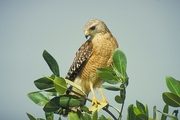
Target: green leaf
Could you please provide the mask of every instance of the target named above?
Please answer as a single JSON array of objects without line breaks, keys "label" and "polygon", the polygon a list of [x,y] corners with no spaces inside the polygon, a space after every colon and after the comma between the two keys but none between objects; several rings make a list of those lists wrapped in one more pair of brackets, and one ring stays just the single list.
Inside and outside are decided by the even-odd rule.
[{"label": "green leaf", "polygon": [[135,114],[136,115],[141,114],[141,111],[136,107],[134,107],[133,110]]},{"label": "green leaf", "polygon": [[[162,112],[158,110],[157,111],[166,116],[170,118],[172,119],[170,120],[179,120],[176,116],[167,114],[167,113]],[[165,118],[165,120],[166,120],[166,119]]]},{"label": "green leaf", "polygon": [[180,97],[179,97],[175,94],[168,92],[164,92],[162,95],[163,99],[166,104],[171,106],[174,107],[180,107]]},{"label": "green leaf", "polygon": [[67,83],[79,90],[84,96],[87,96],[82,89],[81,86],[80,86],[77,84],[67,79],[65,79],[66,83]]},{"label": "green leaf", "polygon": [[136,119],[134,120],[148,120],[148,117],[144,114],[139,114],[135,117]]},{"label": "green leaf", "polygon": [[35,119],[38,120],[44,120],[46,119],[40,118]]},{"label": "green leaf", "polygon": [[89,108],[85,105],[84,105],[80,107],[80,110],[85,112],[89,112]]},{"label": "green leaf", "polygon": [[64,96],[54,97],[55,98],[51,99],[51,103],[52,102],[61,107],[66,108],[80,106],[80,105],[83,100],[79,98],[75,97],[77,96],[69,95],[62,95]]},{"label": "green leaf", "polygon": [[46,120],[53,120],[54,118],[54,112],[45,112]]},{"label": "green leaf", "polygon": [[115,101],[118,103],[122,104],[124,102],[122,98],[118,95],[115,96]]},{"label": "green leaf", "polygon": [[80,120],[77,114],[75,113],[70,112],[68,115],[68,120]]},{"label": "green leaf", "polygon": [[32,92],[27,94],[30,99],[35,103],[40,106],[43,106],[50,100],[42,94],[38,92]]},{"label": "green leaf", "polygon": [[43,109],[45,112],[53,112],[59,109],[61,107],[59,106],[53,102],[49,101],[51,102],[47,102]]},{"label": "green leaf", "polygon": [[49,77],[49,80],[47,77],[44,77],[40,78],[34,81],[35,86],[39,89],[41,90],[45,90],[51,92],[55,92],[54,85],[53,81],[52,80],[51,81]]},{"label": "green leaf", "polygon": [[105,82],[109,83],[110,84],[118,84],[120,81],[118,77],[116,76],[114,75],[116,75],[115,72],[109,71],[108,69],[104,68],[98,68],[97,71],[98,76]]},{"label": "green leaf", "polygon": [[150,117],[149,116],[149,113],[148,106],[146,103],[145,105],[144,108],[145,106],[145,110],[146,116]]},{"label": "green leaf", "polygon": [[[163,111],[163,113],[169,114],[168,113],[168,105],[165,105]],[[167,116],[163,114],[162,114],[161,119],[162,120],[166,120],[167,118]]]},{"label": "green leaf", "polygon": [[100,71],[101,71],[104,72],[102,71],[108,72],[112,74],[114,76],[117,74],[115,72],[112,68],[108,67],[104,67],[100,68],[97,68],[97,72]]},{"label": "green leaf", "polygon": [[97,109],[93,114],[92,120],[97,120],[98,118],[98,114]]},{"label": "green leaf", "polygon": [[83,119],[81,120],[91,120],[90,114],[89,116],[86,112],[83,114]]},{"label": "green leaf", "polygon": [[60,74],[59,69],[59,68],[58,64],[54,58],[45,50],[43,52],[43,57],[51,70],[58,78],[60,76],[59,72]]},{"label": "green leaf", "polygon": [[120,72],[122,76],[126,77],[126,70],[127,62],[125,54],[123,53],[124,52],[119,49],[116,49],[113,55],[113,60],[115,68],[119,71],[119,74]]},{"label": "green leaf", "polygon": [[29,119],[32,120],[36,120],[31,114],[27,113],[26,113]]},{"label": "green leaf", "polygon": [[62,120],[60,115],[58,120]]},{"label": "green leaf", "polygon": [[128,111],[127,120],[135,120],[135,114],[133,108],[134,110],[134,105],[132,104],[131,103],[128,107]]},{"label": "green leaf", "polygon": [[104,85],[101,85],[102,88],[113,91],[120,91],[120,88],[117,86]]},{"label": "green leaf", "polygon": [[146,114],[145,107],[142,103],[136,100],[136,105],[137,107],[141,113],[142,114]]},{"label": "green leaf", "polygon": [[179,96],[180,98],[180,81],[177,80],[170,76],[166,76],[166,84],[170,91],[175,94]]},{"label": "green leaf", "polygon": [[[56,114],[60,115],[67,116],[68,114],[71,110],[69,108],[65,108],[59,107],[59,109],[54,111],[52,111]],[[57,106],[58,106],[58,105],[57,104]]]},{"label": "green leaf", "polygon": [[67,85],[65,79],[61,77],[56,77],[54,81],[54,86],[56,90],[60,95],[65,94],[65,93],[67,89]]},{"label": "green leaf", "polygon": [[153,108],[153,120],[159,120],[158,117],[156,110],[157,111],[156,106],[155,105]]},{"label": "green leaf", "polygon": [[76,112],[80,120],[83,120],[83,114],[84,110],[83,113],[81,110],[77,109],[77,112]]}]

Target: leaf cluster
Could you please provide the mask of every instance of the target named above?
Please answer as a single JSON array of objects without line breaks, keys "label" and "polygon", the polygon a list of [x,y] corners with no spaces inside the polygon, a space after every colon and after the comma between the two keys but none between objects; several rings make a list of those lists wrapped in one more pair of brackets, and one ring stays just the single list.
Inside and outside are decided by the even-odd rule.
[{"label": "leaf cluster", "polygon": [[[34,81],[35,86],[41,91],[37,91],[29,93],[28,92],[28,97],[35,103],[40,106],[44,106],[43,109],[45,113],[46,119],[52,119],[54,118],[53,114],[60,114],[58,115],[68,116],[69,119],[76,118],[78,116],[79,119],[100,120],[104,120],[109,119],[102,115],[98,118],[98,112],[97,110],[103,109],[106,111],[116,119],[113,115],[107,108],[108,108],[107,104],[105,104],[99,105],[97,109],[96,108],[92,108],[90,109],[94,112],[92,114],[90,110],[87,106],[84,105],[84,101],[87,100],[92,101],[88,98],[87,98],[85,94],[83,95],[78,95],[82,97],[78,97],[76,96],[65,94],[68,89],[68,84],[78,89],[83,93],[81,89],[81,87],[70,81],[61,77],[60,76],[60,72],[58,64],[52,55],[51,55],[45,50],[44,49],[43,56],[44,60],[45,60],[53,74],[52,75],[48,77],[49,76],[42,77]],[[110,90],[121,91],[121,94],[115,98],[116,101],[121,104],[125,99],[125,94],[124,90],[127,85],[128,81],[126,73],[126,65],[127,63],[126,58],[124,53],[118,49],[114,52],[113,58],[113,62],[114,61],[121,64],[114,64],[112,68],[108,67],[102,68],[97,69],[97,73],[101,79],[102,79],[106,82],[112,84],[116,84],[120,83],[124,84],[119,87],[111,86],[102,86],[105,88]],[[33,119],[33,116],[28,113],[27,114],[30,119]],[[45,92],[48,94],[46,95],[45,95],[41,92]],[[72,108],[78,108],[78,110],[77,111]],[[71,91],[74,92],[76,91]]]},{"label": "leaf cluster", "polygon": [[[175,79],[174,78],[170,76],[166,76],[166,84],[170,92],[166,92],[162,93],[162,98],[165,103],[166,103],[164,107],[162,112],[156,109],[156,106],[154,106],[153,111],[153,118],[150,118],[148,112],[148,107],[147,105],[143,105],[141,102],[137,101],[136,102],[136,106],[132,105],[134,104],[129,105],[128,109],[128,113],[127,120],[166,120],[168,117],[172,119],[170,120],[178,120],[177,115],[178,117],[178,110],[174,110],[172,114],[169,114],[169,106],[174,107],[180,107],[180,81]],[[162,113],[161,118],[159,118],[157,112]]]},{"label": "leaf cluster", "polygon": [[[34,81],[35,86],[41,91],[37,91],[29,93],[28,92],[28,97],[35,103],[40,106],[44,106],[43,109],[45,113],[46,119],[53,120],[54,116],[54,114],[66,115],[70,112],[72,112],[72,109],[70,108],[82,106],[83,108],[84,99],[76,96],[71,95],[67,95],[66,92],[68,88],[67,85],[69,84],[77,88],[81,91],[80,86],[76,85],[70,81],[65,79],[62,77],[60,77],[60,72],[58,64],[54,58],[45,50],[44,49],[43,56],[43,57],[48,65],[53,74],[52,75],[48,77],[46,76],[38,79]],[[28,117],[32,120],[33,120],[33,116],[28,113],[27,112]],[[48,93],[45,95],[42,92]]]},{"label": "leaf cluster", "polygon": [[[109,67],[98,68],[97,71],[98,76],[105,82],[109,85],[102,85],[102,88],[119,93],[115,95],[114,99],[116,103],[120,105],[119,107],[115,107],[109,104],[104,104],[98,105],[98,108],[89,108],[83,104],[86,100],[91,101],[81,89],[81,87],[71,81],[64,78],[60,76],[60,72],[58,64],[54,58],[44,49],[43,56],[44,60],[45,60],[53,74],[50,76],[45,76],[38,79],[34,81],[35,86],[40,90],[38,91],[28,93],[28,97],[37,105],[42,106],[45,114],[46,120],[54,120],[54,114],[60,115],[58,120],[61,120],[61,115],[67,116],[69,120],[110,120],[113,118],[115,120],[121,120],[126,97],[126,89],[128,85],[129,80],[128,76],[126,72],[127,64],[127,60],[125,55],[122,50],[116,49],[113,55],[113,65]],[[127,110],[128,114],[127,115],[127,120],[166,120],[168,117],[172,120],[178,120],[177,115],[178,117],[178,110],[174,110],[172,114],[169,114],[169,106],[174,107],[180,107],[180,81],[175,79],[170,76],[166,76],[166,84],[170,92],[166,92],[162,93],[162,98],[165,104],[163,111],[157,110],[155,105],[153,108],[153,115],[152,119],[149,115],[148,105],[140,103],[137,99],[136,105],[130,104]],[[76,88],[84,94],[79,94],[80,97],[75,96],[66,94],[68,88],[68,84]],[[108,113],[112,118],[108,118],[103,115],[98,116],[98,110],[102,109]],[[42,118],[34,118],[31,114],[27,113],[28,118],[31,120],[45,120]],[[110,110],[109,112],[109,107],[113,108],[117,112],[119,116],[115,116]],[[161,119],[158,116],[158,112],[161,113]],[[79,108],[76,110],[72,108]],[[75,92],[74,90],[70,92]],[[47,93],[45,94],[42,93]]]}]

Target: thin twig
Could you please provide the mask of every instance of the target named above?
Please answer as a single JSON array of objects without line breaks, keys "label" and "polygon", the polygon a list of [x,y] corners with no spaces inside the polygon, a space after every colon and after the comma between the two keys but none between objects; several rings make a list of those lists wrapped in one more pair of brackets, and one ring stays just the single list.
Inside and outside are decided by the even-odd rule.
[{"label": "thin twig", "polygon": [[119,118],[122,118],[122,112],[124,107],[124,103],[123,101],[121,108],[120,115],[119,113]]},{"label": "thin twig", "polygon": [[120,112],[119,117],[120,118],[122,118],[122,114],[125,102],[126,94],[126,88],[123,84],[122,86],[122,91],[121,92],[123,93],[121,93],[123,100],[123,101]]},{"label": "thin twig", "polygon": [[102,109],[108,113],[108,114],[112,116],[114,120],[118,120],[117,119],[114,115],[114,114],[110,112],[112,111],[109,111],[107,106],[103,107]]}]

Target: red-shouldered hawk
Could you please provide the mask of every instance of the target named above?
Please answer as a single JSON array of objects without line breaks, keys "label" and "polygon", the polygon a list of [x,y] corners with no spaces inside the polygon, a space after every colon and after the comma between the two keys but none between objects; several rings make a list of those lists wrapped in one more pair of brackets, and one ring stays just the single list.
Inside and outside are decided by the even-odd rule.
[{"label": "red-shouldered hawk", "polygon": [[[99,68],[112,65],[113,61],[112,60],[112,56],[114,51],[118,46],[118,44],[116,40],[111,33],[103,21],[96,19],[92,20],[91,20],[85,25],[84,29],[85,37],[89,39],[79,48],[77,52],[73,62],[67,74],[66,79],[73,81],[77,84],[82,87],[82,89],[87,96],[90,91],[92,92],[92,105],[96,104],[97,106],[98,101],[95,96],[94,93],[93,89],[96,88],[100,88],[100,87],[103,82],[98,76],[95,69]],[[99,89],[102,97],[102,101],[106,101],[101,89]],[[72,87],[73,90],[79,93],[81,91],[79,91],[75,88]],[[69,94],[73,94],[75,93],[71,93]]]}]

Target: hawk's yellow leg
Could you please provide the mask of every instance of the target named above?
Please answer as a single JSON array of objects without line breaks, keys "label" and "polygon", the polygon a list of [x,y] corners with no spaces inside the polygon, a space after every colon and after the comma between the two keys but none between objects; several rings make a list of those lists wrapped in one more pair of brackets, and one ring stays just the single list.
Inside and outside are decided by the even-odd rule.
[{"label": "hawk's yellow leg", "polygon": [[92,93],[92,106],[98,106],[99,101],[97,99],[94,92],[93,85],[90,81],[89,84],[90,82],[90,89]]},{"label": "hawk's yellow leg", "polygon": [[102,98],[101,102],[99,101],[98,100],[95,95],[93,87],[93,85],[90,81],[90,87],[92,94],[92,106],[93,106],[97,107],[99,103],[100,104],[102,102],[108,103],[107,102],[101,88],[98,88],[98,89],[100,92]]},{"label": "hawk's yellow leg", "polygon": [[107,103],[107,101],[105,97],[101,88],[98,88],[99,91],[101,95],[102,100],[100,101],[106,103]]}]

